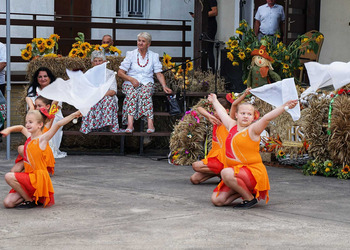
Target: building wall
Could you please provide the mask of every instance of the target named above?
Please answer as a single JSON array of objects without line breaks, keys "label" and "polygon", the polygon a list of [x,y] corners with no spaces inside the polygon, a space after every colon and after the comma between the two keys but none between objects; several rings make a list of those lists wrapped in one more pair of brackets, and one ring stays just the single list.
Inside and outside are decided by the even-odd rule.
[{"label": "building wall", "polygon": [[349,16],[350,4],[350,0],[321,0],[321,7],[320,30],[324,35],[325,39],[322,47],[320,55],[319,62],[324,64],[328,64],[332,62],[337,61],[350,62],[350,52],[349,48],[350,40],[350,28],[349,24],[350,20]]}]

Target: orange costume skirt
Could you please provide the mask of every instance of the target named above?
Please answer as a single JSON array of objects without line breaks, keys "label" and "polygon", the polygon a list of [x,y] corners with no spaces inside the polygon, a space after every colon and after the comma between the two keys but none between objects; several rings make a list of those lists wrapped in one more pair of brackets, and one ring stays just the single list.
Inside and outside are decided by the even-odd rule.
[{"label": "orange costume skirt", "polygon": [[[239,174],[240,170],[243,170],[248,177],[251,182],[256,183],[253,193],[257,199],[265,199],[267,204],[269,198],[268,191],[270,188],[268,176],[265,165],[263,163],[259,151],[259,147],[260,141],[254,141],[250,138],[248,129],[237,132],[237,126],[234,126],[230,131],[226,141],[226,162],[225,167],[230,167],[234,169],[235,176]],[[221,181],[216,189],[218,191],[227,191],[227,186]]]},{"label": "orange costume skirt", "polygon": [[205,159],[202,160],[203,163],[208,166],[209,169],[214,173],[218,175],[224,167],[225,159],[225,142],[228,135],[228,131],[224,125],[215,125],[213,126],[212,143],[212,147]]},{"label": "orange costume skirt", "polygon": [[[25,173],[15,173],[15,177],[21,185],[24,190],[36,203],[41,202],[45,206],[54,205],[54,191],[50,176],[49,175],[47,167],[47,159],[48,155],[53,154],[48,142],[44,151],[39,146],[39,138],[31,140],[28,137],[28,141],[25,145],[24,150],[24,163]],[[10,193],[16,192],[12,189]]]}]

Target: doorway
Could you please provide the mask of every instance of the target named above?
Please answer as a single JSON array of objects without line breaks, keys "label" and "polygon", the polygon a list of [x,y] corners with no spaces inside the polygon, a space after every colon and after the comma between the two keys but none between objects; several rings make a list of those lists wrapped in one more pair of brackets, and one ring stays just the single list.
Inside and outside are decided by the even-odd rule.
[{"label": "doorway", "polygon": [[[55,0],[55,20],[71,22],[78,21],[84,21],[91,22],[91,0]],[[91,37],[91,30],[88,26],[81,25],[78,27],[73,26],[69,27],[65,26],[63,27],[59,27],[55,26],[54,32],[60,36],[59,49],[59,53],[63,55],[67,55],[71,49],[71,45],[75,42],[74,38],[76,37],[78,32],[82,32],[85,36],[85,40],[89,40]]]}]

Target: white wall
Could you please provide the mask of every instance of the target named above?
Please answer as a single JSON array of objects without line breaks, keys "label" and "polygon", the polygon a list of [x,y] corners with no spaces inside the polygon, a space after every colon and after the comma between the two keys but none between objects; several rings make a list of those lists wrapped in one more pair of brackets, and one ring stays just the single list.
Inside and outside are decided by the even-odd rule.
[{"label": "white wall", "polygon": [[332,62],[337,61],[350,62],[350,51],[349,47],[350,41],[350,25],[349,27],[350,17],[349,13],[350,7],[350,0],[321,0],[321,11],[320,26],[320,30],[324,35],[325,39],[321,51],[319,61],[321,63],[328,64]]}]

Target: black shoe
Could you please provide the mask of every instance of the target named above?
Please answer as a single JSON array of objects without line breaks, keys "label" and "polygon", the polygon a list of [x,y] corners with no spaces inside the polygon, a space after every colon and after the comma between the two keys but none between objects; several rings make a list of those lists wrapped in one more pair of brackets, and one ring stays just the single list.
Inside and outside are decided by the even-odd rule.
[{"label": "black shoe", "polygon": [[16,206],[16,208],[20,209],[24,209],[33,208],[37,206],[35,203],[35,201],[25,201],[21,203]]},{"label": "black shoe", "polygon": [[234,206],[235,209],[248,209],[256,205],[258,202],[256,198],[251,199],[253,200],[248,201],[244,200],[243,202],[239,204]]}]

